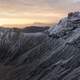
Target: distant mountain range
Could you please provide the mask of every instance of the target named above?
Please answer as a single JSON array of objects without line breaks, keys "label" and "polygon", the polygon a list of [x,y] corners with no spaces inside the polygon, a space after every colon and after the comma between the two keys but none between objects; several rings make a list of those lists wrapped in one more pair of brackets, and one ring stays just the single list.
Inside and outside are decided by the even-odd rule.
[{"label": "distant mountain range", "polygon": [[42,27],[49,26],[50,27],[54,24],[52,23],[48,23],[50,24],[44,23],[35,23],[31,24],[9,24],[1,25],[6,28],[8,27],[11,28],[23,28],[33,26]]},{"label": "distant mountain range", "polygon": [[20,32],[31,33],[42,32],[49,29],[49,27],[47,26],[43,27],[37,26],[29,26],[31,27],[19,28],[8,28],[0,27],[0,31],[5,31],[3,30],[7,31],[5,30],[11,31],[15,31],[13,32],[17,31]]}]

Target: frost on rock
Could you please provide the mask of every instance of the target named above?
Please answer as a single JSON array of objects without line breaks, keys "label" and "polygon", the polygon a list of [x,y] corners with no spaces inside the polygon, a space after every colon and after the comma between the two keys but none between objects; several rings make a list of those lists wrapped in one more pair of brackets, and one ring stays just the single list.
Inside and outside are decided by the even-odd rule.
[{"label": "frost on rock", "polygon": [[[80,27],[80,12],[73,12],[75,13],[72,12],[68,14],[68,16],[60,20],[59,23],[54,26],[48,30],[49,32],[50,37],[51,35],[54,36],[55,35],[60,36],[62,34],[66,34],[67,33],[72,30],[73,30],[78,27]],[[61,33],[61,34],[60,34],[60,33]]]}]

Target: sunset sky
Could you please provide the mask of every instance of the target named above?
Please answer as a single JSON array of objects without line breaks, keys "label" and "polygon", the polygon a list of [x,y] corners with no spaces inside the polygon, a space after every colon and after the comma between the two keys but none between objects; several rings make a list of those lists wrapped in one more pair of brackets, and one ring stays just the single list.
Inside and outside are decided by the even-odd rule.
[{"label": "sunset sky", "polygon": [[51,23],[53,23],[58,21],[58,20],[66,15],[67,15],[68,12],[75,11],[79,11],[80,9],[80,0],[0,0],[0,25],[9,24],[29,24],[38,23],[36,22],[41,23],[48,23],[46,24]]}]

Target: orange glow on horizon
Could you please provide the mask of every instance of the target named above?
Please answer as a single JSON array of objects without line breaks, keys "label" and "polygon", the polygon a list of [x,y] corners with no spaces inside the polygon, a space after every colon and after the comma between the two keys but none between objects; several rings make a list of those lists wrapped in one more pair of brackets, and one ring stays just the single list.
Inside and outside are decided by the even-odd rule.
[{"label": "orange glow on horizon", "polygon": [[[28,17],[29,18],[25,17],[25,14],[24,17],[26,18],[15,18],[17,17],[13,18],[14,17],[10,18],[6,17],[8,18],[2,18],[1,16],[0,21],[0,26],[9,25],[13,25],[13,24],[17,25],[15,24],[20,25],[25,25],[23,24],[30,25],[36,23],[43,23],[48,24],[49,23],[53,23],[57,22],[60,18],[64,16],[64,14],[51,14],[51,13],[44,15],[46,14],[40,14],[42,13],[36,14],[35,17],[34,18],[34,13],[30,18]],[[28,16],[32,15],[30,14],[26,15]],[[38,16],[37,18],[36,16],[37,14]],[[38,17],[40,16],[39,15],[42,16],[42,17]],[[15,15],[18,16],[18,14]],[[47,16],[45,17],[43,17],[43,16]]]},{"label": "orange glow on horizon", "polygon": [[12,24],[19,25],[25,25],[23,24],[30,25],[35,23],[39,23],[48,24],[53,23],[53,24],[57,22],[62,18],[67,15],[68,11],[69,12],[80,10],[80,2],[78,1],[69,0],[65,0],[65,2],[62,0],[35,0],[37,1],[29,0],[15,0],[17,1],[13,0],[8,0],[10,1],[6,0],[0,0],[0,26],[3,25],[1,26],[8,25],[14,25]]}]

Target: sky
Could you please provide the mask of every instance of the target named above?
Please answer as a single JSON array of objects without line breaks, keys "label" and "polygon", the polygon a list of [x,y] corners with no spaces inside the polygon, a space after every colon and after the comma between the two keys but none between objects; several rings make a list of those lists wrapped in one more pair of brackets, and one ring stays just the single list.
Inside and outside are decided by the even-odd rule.
[{"label": "sky", "polygon": [[77,11],[79,11],[80,9],[80,0],[0,0],[0,25],[11,24],[11,25],[14,24],[28,24],[39,23],[43,23],[47,24],[50,23],[54,23],[58,21],[63,17],[67,15],[68,12]]}]

